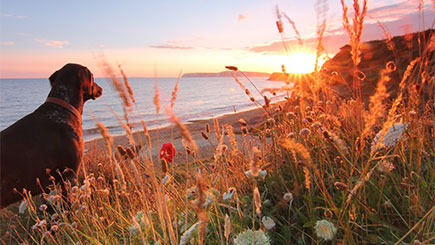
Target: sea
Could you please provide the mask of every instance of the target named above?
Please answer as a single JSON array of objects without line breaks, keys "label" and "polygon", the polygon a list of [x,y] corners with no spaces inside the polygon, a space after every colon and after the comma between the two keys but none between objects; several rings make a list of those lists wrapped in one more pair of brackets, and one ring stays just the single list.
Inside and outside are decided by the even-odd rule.
[{"label": "sea", "polygon": [[[257,107],[249,98],[241,86],[231,77],[182,77],[179,83],[177,94],[173,110],[176,116],[186,123],[196,120],[207,119],[227,114],[249,110]],[[128,119],[133,126],[133,131],[142,130],[140,120],[144,120],[149,130],[170,125],[169,117],[167,111],[170,106],[171,97],[178,78],[157,78],[158,93],[160,101],[160,110],[158,114],[154,105],[155,87],[155,78],[129,78],[129,82],[133,90],[136,103],[131,108]],[[0,130],[5,129],[24,116],[32,112],[44,102],[50,90],[49,79],[0,79]],[[121,100],[111,81],[105,78],[96,78],[95,82],[103,88],[103,95],[96,100],[90,100],[85,103],[82,119],[84,140],[87,141],[101,137],[95,122],[102,122],[112,135],[121,135],[125,133],[116,115],[123,118],[124,112]],[[286,86],[283,82],[268,81],[266,77],[251,77],[249,82],[245,77],[238,77],[241,83],[250,90],[252,96],[263,104],[264,100],[251,83],[251,81],[260,92],[264,89],[279,88]],[[280,93],[274,96],[269,93],[265,93],[271,98],[272,102],[282,100],[286,94]]]}]

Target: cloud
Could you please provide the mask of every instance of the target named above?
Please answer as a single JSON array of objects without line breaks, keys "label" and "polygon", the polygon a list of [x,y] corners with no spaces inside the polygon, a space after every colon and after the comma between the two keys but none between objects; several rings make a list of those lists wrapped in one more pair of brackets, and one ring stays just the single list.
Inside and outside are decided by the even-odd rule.
[{"label": "cloud", "polygon": [[12,18],[20,19],[27,18],[27,16],[23,16],[10,14],[0,14],[1,17],[5,17]]},{"label": "cloud", "polygon": [[240,14],[237,18],[237,22],[239,23],[248,19],[249,17],[248,16],[244,14]]},{"label": "cloud", "polygon": [[148,46],[152,48],[163,49],[170,49],[187,50],[194,49],[194,47],[186,46],[182,46],[171,44],[166,44],[162,45],[154,45]]},{"label": "cloud", "polygon": [[38,39],[34,39],[35,42],[41,43],[48,47],[59,48],[59,49],[64,47],[64,45],[67,45],[71,43],[68,41],[50,40]]},{"label": "cloud", "polygon": [[[421,20],[421,16],[425,17],[423,25],[426,29],[432,26],[435,15],[430,5],[422,5],[422,16],[420,14],[416,4],[413,2],[401,2],[368,10],[363,32],[363,41],[386,39],[386,37],[378,23],[383,23],[389,34],[393,36],[402,35],[406,33],[419,31],[419,20]],[[348,41],[348,35],[342,26],[325,31],[323,42],[327,52],[334,53],[338,51],[340,47],[344,46]],[[286,54],[285,49],[282,41],[271,41],[273,42],[264,43],[254,46],[245,48],[252,52],[267,54]],[[310,37],[303,39],[305,49],[314,51],[316,46],[316,37]],[[297,40],[287,40],[286,43],[290,50],[301,48],[298,44]],[[348,13],[350,17],[354,13]]]},{"label": "cloud", "polygon": [[0,42],[0,46],[14,46],[14,42],[10,41],[5,41],[7,42]]}]

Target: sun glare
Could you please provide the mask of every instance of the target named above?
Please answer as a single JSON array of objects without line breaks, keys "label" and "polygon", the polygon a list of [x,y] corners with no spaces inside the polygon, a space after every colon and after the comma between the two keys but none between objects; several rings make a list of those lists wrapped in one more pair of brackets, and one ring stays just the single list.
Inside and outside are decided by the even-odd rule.
[{"label": "sun glare", "polygon": [[[292,73],[310,73],[314,71],[315,64],[316,60],[316,55],[311,53],[303,52],[295,52],[290,54],[289,53],[288,62],[288,63],[285,68],[286,68],[287,72]],[[321,59],[319,59],[319,67],[321,64]]]}]

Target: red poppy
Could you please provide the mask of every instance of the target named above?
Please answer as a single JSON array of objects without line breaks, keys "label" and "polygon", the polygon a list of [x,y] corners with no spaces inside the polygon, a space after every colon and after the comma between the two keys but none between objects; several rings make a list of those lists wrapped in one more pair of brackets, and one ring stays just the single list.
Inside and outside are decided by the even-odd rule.
[{"label": "red poppy", "polygon": [[176,153],[176,151],[172,143],[164,143],[160,151],[160,157],[161,159],[165,159],[168,162],[172,162],[174,157]]}]

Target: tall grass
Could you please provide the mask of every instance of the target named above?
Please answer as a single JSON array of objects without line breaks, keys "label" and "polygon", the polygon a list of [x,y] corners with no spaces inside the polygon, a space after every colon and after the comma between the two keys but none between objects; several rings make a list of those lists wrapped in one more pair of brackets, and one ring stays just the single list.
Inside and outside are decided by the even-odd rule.
[{"label": "tall grass", "polygon": [[[422,56],[401,69],[405,70],[397,97],[391,99],[385,89],[392,63],[387,64],[367,109],[354,100],[335,97],[326,89],[320,89],[318,84],[326,84],[327,78],[318,75],[308,91],[296,86],[292,91],[292,96],[278,104],[258,103],[266,112],[267,121],[260,125],[249,125],[249,121],[239,120],[240,128],[228,124],[222,125],[215,119],[213,128],[206,124],[202,135],[216,150],[210,159],[197,159],[197,152],[205,149],[198,146],[191,134],[202,132],[190,132],[169,109],[171,119],[183,135],[186,149],[183,154],[190,160],[183,164],[170,164],[158,169],[159,162],[151,153],[151,139],[143,121],[145,143],[126,128],[126,133],[145,150],[137,154],[120,154],[128,151],[115,145],[103,124],[99,124],[106,148],[90,150],[85,157],[76,182],[67,181],[69,205],[59,198],[54,184],[52,193],[43,195],[44,204],[28,192],[18,214],[15,209],[2,210],[1,243],[100,244],[142,243],[154,244],[251,244],[252,240],[266,244],[302,244],[325,243],[330,240],[334,244],[354,244],[433,243],[435,235],[435,140],[435,107],[433,93],[428,96],[419,96],[420,89],[416,86],[423,83],[434,91],[433,57],[428,57],[430,52],[422,52]],[[363,9],[353,25],[347,20],[349,30],[362,28],[363,15],[367,12]],[[134,103],[132,90],[120,94],[125,97],[124,106]],[[359,36],[351,43],[354,54],[359,54]],[[158,90],[157,86],[154,100],[157,114],[160,110]],[[428,47],[435,46],[433,33]],[[177,85],[173,93],[174,103]],[[243,89],[244,84],[236,80]]]}]

